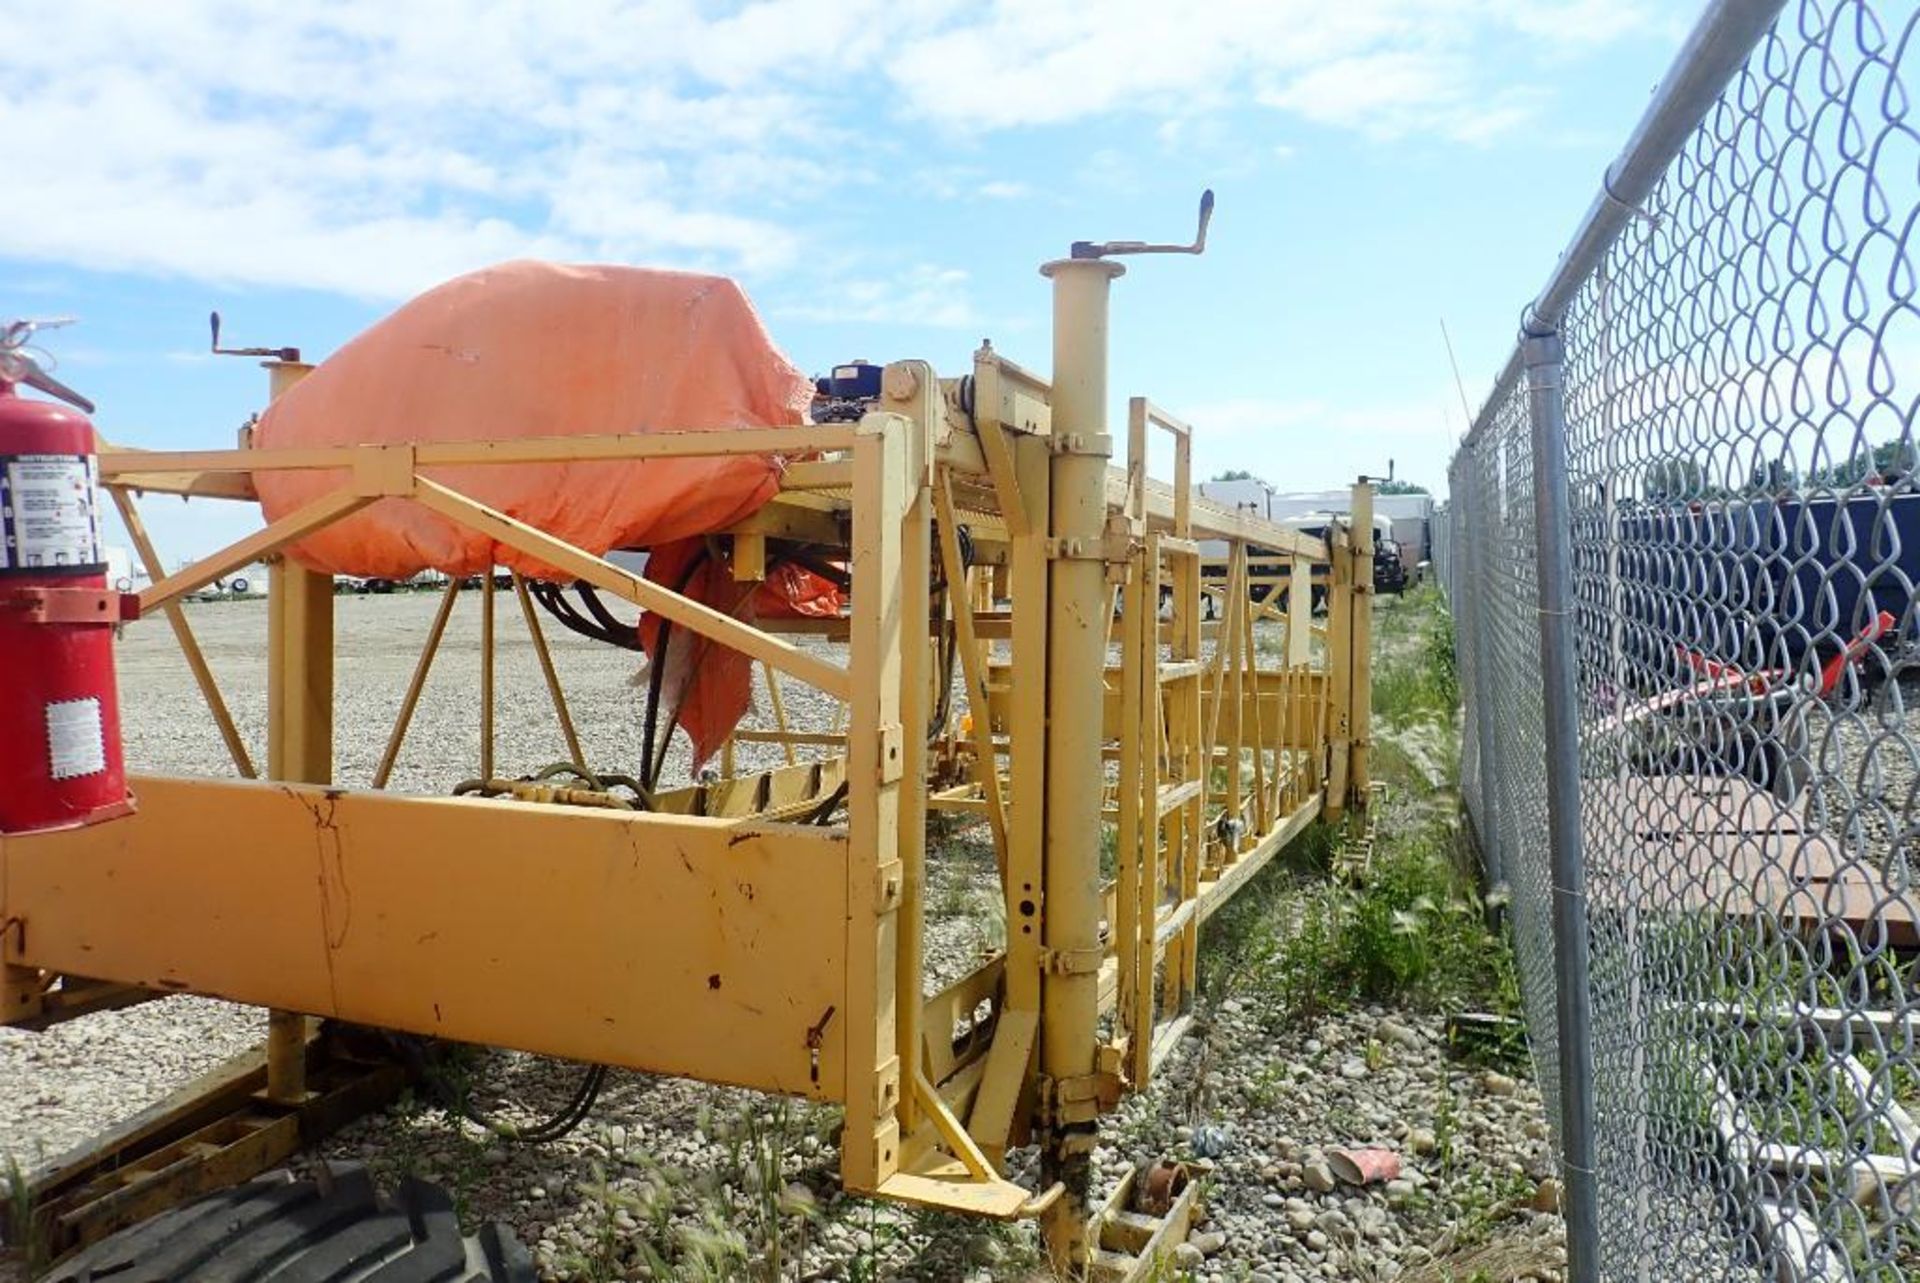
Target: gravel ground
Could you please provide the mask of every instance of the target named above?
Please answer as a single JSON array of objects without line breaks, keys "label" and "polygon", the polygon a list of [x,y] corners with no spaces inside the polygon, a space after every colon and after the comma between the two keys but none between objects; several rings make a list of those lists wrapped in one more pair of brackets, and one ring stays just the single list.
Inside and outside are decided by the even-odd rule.
[{"label": "gravel ground", "polygon": [[[1218,1149],[1209,1229],[1223,1238],[1202,1274],[1279,1280],[1470,1277],[1461,1261],[1486,1250],[1503,1267],[1491,1278],[1557,1278],[1565,1260],[1559,1217],[1545,1211],[1553,1165],[1539,1098],[1532,1084],[1497,1071],[1474,1069],[1444,1055],[1440,1020],[1373,1008],[1328,1017],[1275,1038],[1263,1031],[1257,1012],[1231,998],[1153,1092],[1125,1104],[1109,1128],[1121,1160],[1146,1157],[1171,1132],[1177,1144]],[[1327,1160],[1329,1149],[1380,1146],[1396,1152],[1402,1167],[1396,1179],[1363,1189],[1341,1184]],[[1202,1235],[1195,1245],[1212,1248],[1216,1241]]]},{"label": "gravel ground", "polygon": [[[1459,1251],[1495,1252],[1487,1278],[1558,1278],[1557,1218],[1528,1210],[1549,1165],[1538,1096],[1528,1083],[1465,1068],[1445,1057],[1432,1021],[1377,1009],[1329,1017],[1276,1041],[1256,1031],[1252,1014],[1229,1004],[1180,1050],[1151,1093],[1130,1102],[1105,1130],[1100,1168],[1115,1180],[1137,1159],[1203,1141],[1218,1152],[1209,1223],[1182,1260],[1199,1276],[1264,1280],[1445,1277]],[[725,1089],[614,1070],[590,1123],[552,1146],[510,1146],[413,1098],[351,1127],[323,1147],[324,1157],[368,1160],[385,1177],[417,1172],[446,1182],[466,1215],[510,1221],[551,1278],[661,1278],[647,1251],[670,1244],[684,1259],[711,1257],[714,1277],[736,1277],[743,1266],[723,1263],[729,1234],[745,1235],[763,1261],[776,1247],[805,1279],[1007,1279],[1031,1275],[1039,1254],[1031,1226],[1002,1228],[843,1197],[833,1177],[833,1112]],[[262,1035],[260,1012],[195,997],[174,997],[32,1035],[0,1030],[0,1151],[32,1164],[123,1118]],[[437,604],[431,593],[338,599],[339,782],[368,782]],[[157,623],[130,628],[119,650],[129,759],[141,769],[228,775],[226,757],[166,629]],[[479,604],[462,598],[395,772],[394,787],[439,794],[476,772]],[[977,829],[944,833],[929,870],[929,970],[937,979],[960,973],[1004,931],[993,910],[991,845]],[[633,763],[640,751],[634,656],[548,629],[582,736],[596,765]],[[499,773],[518,773],[564,756],[559,735],[512,596],[500,598]],[[265,604],[257,601],[198,604],[188,609],[255,753],[264,734]],[[490,1053],[470,1066],[471,1098],[512,1119],[546,1113],[567,1097],[580,1071],[512,1053]],[[1328,1184],[1326,1148],[1369,1141],[1400,1150],[1406,1168],[1397,1183],[1362,1191]],[[786,682],[787,709],[798,725],[826,727],[830,704]],[[774,746],[742,746],[741,768],[784,760]],[[664,779],[685,779],[684,748],[677,743]]]}]

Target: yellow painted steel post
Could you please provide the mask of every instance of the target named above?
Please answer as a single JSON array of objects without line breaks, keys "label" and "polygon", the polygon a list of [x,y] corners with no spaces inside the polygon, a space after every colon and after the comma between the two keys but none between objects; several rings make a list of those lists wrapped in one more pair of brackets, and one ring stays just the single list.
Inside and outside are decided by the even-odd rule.
[{"label": "yellow painted steel post", "polygon": [[1039,1013],[1041,1008],[1040,963],[1044,915],[1047,785],[1048,687],[1050,680],[1047,658],[1050,586],[1046,546],[1051,504],[1047,478],[1051,459],[1048,438],[1021,436],[1014,441],[1016,472],[1028,506],[1029,534],[1014,538],[1012,573],[1012,650],[1010,674],[1020,697],[1010,701],[1011,776],[1010,863],[1007,882],[1009,934],[1008,1003]]},{"label": "yellow painted steel post", "polygon": [[442,639],[461,585],[459,577],[452,577],[449,581],[427,635],[399,710],[385,750],[371,780],[371,788],[384,789],[387,785]]},{"label": "yellow painted steel post", "polygon": [[1242,849],[1253,844],[1257,837],[1266,833],[1272,821],[1272,807],[1268,789],[1262,689],[1259,666],[1255,616],[1251,610],[1245,610],[1242,617],[1243,634],[1241,640],[1245,669],[1245,696],[1253,709],[1252,726],[1248,735],[1251,751],[1255,816],[1241,844]]},{"label": "yellow painted steel post", "polygon": [[[333,727],[334,600],[332,576],[312,571],[283,554],[274,559],[269,576],[268,778],[279,781],[326,784],[333,780]],[[306,1097],[307,1016],[295,1011],[270,1011],[267,1054],[268,1096],[279,1102],[300,1102]],[[276,400],[312,370],[310,365],[293,362],[268,362],[270,397]]]},{"label": "yellow painted steel post", "polygon": [[[901,1132],[897,1116],[904,1084],[897,1040],[898,907],[901,890],[901,793],[905,759],[903,631],[925,640],[925,612],[906,630],[902,529],[912,506],[910,479],[924,464],[924,452],[904,417],[872,413],[862,421],[854,450],[853,611],[850,636],[851,686],[863,696],[851,704],[848,736],[847,989],[842,1176],[851,1189],[873,1191],[900,1168]],[[823,1012],[822,1022],[841,1017]]]},{"label": "yellow painted steel post", "polygon": [[1364,809],[1369,795],[1371,740],[1371,632],[1374,580],[1374,487],[1364,480],[1353,486],[1351,505],[1353,517],[1353,602],[1351,618],[1351,710],[1349,728],[1351,761],[1349,780],[1351,804]]},{"label": "yellow painted steel post", "polygon": [[[1007,926],[1003,992],[993,1040],[967,1123],[967,1130],[987,1160],[999,1164],[1015,1133],[1024,1136],[1032,1119],[1031,1100],[1042,983],[1041,948],[1045,795],[1047,586],[1046,531],[1049,453],[1047,438],[1018,432],[1007,436],[1012,484],[1001,487],[1001,495],[1015,505],[1008,514],[1008,563],[997,568],[986,600],[1002,594],[1011,602],[1011,673],[1018,673],[1018,698],[1006,701],[1003,718],[1009,741],[1006,857],[1001,879]],[[984,698],[971,711],[977,723],[992,716]]]},{"label": "yellow painted steel post", "polygon": [[933,703],[931,639],[927,625],[932,609],[930,585],[933,558],[932,433],[945,407],[939,383],[932,366],[918,361],[890,364],[883,373],[883,407],[907,419],[896,535],[900,570],[900,720],[902,724],[898,820],[895,970],[895,1051],[902,1088],[898,1105],[898,1122],[903,1134],[912,1135],[920,1112],[911,1085],[917,1081],[921,1048],[925,877],[927,741]]},{"label": "yellow painted steel post", "polygon": [[1225,700],[1224,733],[1227,751],[1225,794],[1227,823],[1217,856],[1222,864],[1232,863],[1242,846],[1241,836],[1247,832],[1248,818],[1245,814],[1243,751],[1245,743],[1244,706],[1248,657],[1244,651],[1244,618],[1249,608],[1251,587],[1248,581],[1247,545],[1238,539],[1231,544],[1227,605],[1216,642],[1225,658],[1225,684],[1218,697]]},{"label": "yellow painted steel post", "polygon": [[1153,977],[1159,889],[1159,853],[1164,829],[1159,805],[1161,748],[1165,694],[1159,668],[1159,611],[1162,555],[1157,534],[1146,535],[1137,598],[1142,608],[1136,634],[1143,659],[1139,679],[1140,716],[1137,725],[1129,720],[1124,731],[1138,743],[1139,780],[1132,792],[1141,813],[1131,882],[1136,888],[1136,915],[1131,927],[1131,949],[1120,951],[1120,1003],[1131,1003],[1131,1075],[1133,1090],[1144,1090],[1150,1076],[1154,1018]]},{"label": "yellow painted steel post", "polygon": [[490,565],[483,577],[481,591],[482,617],[480,655],[480,713],[479,776],[483,781],[494,778],[494,749],[496,608],[493,569]]},{"label": "yellow painted steel post", "polygon": [[1054,284],[1052,413],[1051,536],[1047,709],[1048,727],[1043,940],[1049,962],[1044,982],[1041,1060],[1050,1116],[1042,1142],[1043,1182],[1062,1181],[1067,1193],[1046,1217],[1046,1231],[1056,1268],[1081,1269],[1090,1260],[1088,1209],[1098,1109],[1096,1073],[1101,896],[1099,867],[1103,778],[1101,751],[1105,654],[1110,622],[1104,558],[1106,474],[1112,446],[1106,432],[1110,284],[1126,269],[1098,258],[1051,261],[1041,270]]},{"label": "yellow painted steel post", "polygon": [[1353,688],[1352,647],[1353,596],[1352,583],[1351,531],[1337,520],[1328,533],[1330,556],[1328,595],[1327,670],[1328,698],[1325,815],[1334,820],[1345,812],[1350,774],[1351,697]]},{"label": "yellow painted steel post", "polygon": [[[777,672],[763,661],[759,666],[769,693],[770,705],[778,732],[784,736],[792,733]],[[783,741],[785,759],[788,765],[796,764],[798,759],[794,743],[790,738]]]},{"label": "yellow painted steel post", "polygon": [[1123,598],[1120,731],[1121,743],[1118,785],[1119,822],[1116,849],[1116,919],[1113,926],[1118,972],[1116,1007],[1118,1032],[1134,1052],[1151,1037],[1150,1027],[1139,1022],[1139,1006],[1133,992],[1139,973],[1137,956],[1142,936],[1141,921],[1152,916],[1151,903],[1142,888],[1143,851],[1155,826],[1152,795],[1147,792],[1145,780],[1151,773],[1146,761],[1158,748],[1146,735],[1148,700],[1158,701],[1157,648],[1153,641],[1158,612],[1148,605],[1149,559],[1155,554],[1150,546],[1136,544],[1132,553],[1133,574]]}]

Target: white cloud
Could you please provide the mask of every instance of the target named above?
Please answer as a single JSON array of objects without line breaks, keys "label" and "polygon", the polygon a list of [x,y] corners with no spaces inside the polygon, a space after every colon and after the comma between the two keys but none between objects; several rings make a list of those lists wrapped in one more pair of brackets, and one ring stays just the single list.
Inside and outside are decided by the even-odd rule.
[{"label": "white cloud", "polygon": [[[1093,7],[1075,0],[997,0],[979,21],[940,27],[905,45],[886,68],[914,112],[955,132],[1066,123],[1119,111],[1176,119],[1205,113],[1225,102],[1244,100],[1248,86],[1267,88],[1276,106],[1337,125],[1375,122],[1307,108],[1320,100],[1364,106],[1367,95],[1385,95],[1406,133],[1416,131],[1422,106],[1443,109],[1425,128],[1449,136],[1475,132],[1475,118],[1462,116],[1471,98],[1508,99],[1512,67],[1475,65],[1488,37],[1516,34],[1555,52],[1586,48],[1617,38],[1653,20],[1640,5],[1599,0],[1528,3],[1519,0],[1214,0],[1198,5],[1169,5],[1160,0],[1112,0]],[[1505,101],[1495,111],[1507,116],[1520,111],[1518,101]]]},{"label": "white cloud", "polygon": [[[1511,127],[1536,105],[1509,65],[1490,67],[1472,56],[1486,38],[1521,39],[1548,52],[1588,47],[1645,20],[1638,8],[1595,0],[1349,0],[1213,0],[1185,7],[1135,0],[1088,6],[1077,0],[748,0],[721,11],[700,0],[498,0],[333,0],[327,5],[258,6],[234,0],[170,0],[166,5],[66,0],[37,10],[30,38],[0,43],[0,126],[11,175],[0,257],[393,299],[487,261],[526,255],[655,261],[765,276],[820,261],[807,229],[847,187],[881,187],[889,159],[912,147],[939,168],[942,140],[1108,117],[1137,117],[1169,147],[1203,139],[1220,109],[1261,101],[1294,117],[1385,136],[1418,133],[1475,141]],[[960,199],[1025,200],[1053,179],[977,167],[978,180],[953,185]],[[1138,161],[1109,146],[1088,159],[1090,179],[1108,187],[1135,184]]]},{"label": "white cloud", "polygon": [[967,298],[968,273],[958,269],[921,265],[892,277],[847,280],[836,284],[823,302],[777,305],[770,309],[772,315],[813,321],[875,323],[952,328],[980,328],[985,322]]},{"label": "white cloud", "polygon": [[[1019,179],[997,176],[997,171],[979,165],[959,163],[944,163],[915,171],[912,180],[914,187],[931,197],[944,201],[966,202],[989,201],[1033,201],[1050,198],[1051,194]],[[836,173],[834,182],[846,181]],[[863,178],[856,181],[879,181]]]},{"label": "white cloud", "polygon": [[1394,138],[1413,133],[1438,133],[1459,141],[1483,142],[1525,120],[1533,94],[1521,88],[1489,92],[1477,89],[1469,61],[1462,56],[1418,50],[1392,50],[1357,55],[1324,63],[1258,95],[1262,104],[1291,112],[1316,123],[1357,129],[1376,137]]},{"label": "white cloud", "polygon": [[743,198],[794,179],[793,168],[770,159],[820,128],[809,104],[758,83],[730,91],[714,81],[746,77],[757,54],[743,48],[704,80],[693,64],[720,56],[714,26],[677,2],[642,7],[499,5],[480,18],[450,2],[396,5],[350,0],[320,9],[260,9],[207,0],[144,7],[80,2],[51,9],[30,40],[0,48],[0,130],[10,139],[9,164],[35,181],[11,186],[0,254],[104,269],[181,274],[215,281],[308,287],[368,297],[397,298],[485,262],[526,255],[595,259],[651,259],[744,272],[780,269],[797,253],[790,229],[736,208]]}]

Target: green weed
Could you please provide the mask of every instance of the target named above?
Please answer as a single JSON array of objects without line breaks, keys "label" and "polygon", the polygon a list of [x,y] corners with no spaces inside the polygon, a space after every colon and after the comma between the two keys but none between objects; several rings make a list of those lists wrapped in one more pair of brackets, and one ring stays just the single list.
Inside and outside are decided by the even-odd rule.
[{"label": "green weed", "polygon": [[1460,696],[1453,624],[1435,589],[1423,589],[1409,595],[1397,610],[1376,614],[1376,664],[1372,688],[1373,715],[1393,725],[1422,720],[1436,720],[1451,724]]},{"label": "green weed", "polygon": [[[1454,863],[1448,825],[1435,821],[1410,834],[1382,834],[1365,880],[1358,886],[1339,885],[1298,867],[1322,865],[1333,845],[1332,830],[1312,831],[1296,862],[1269,867],[1205,926],[1198,971],[1200,1000],[1211,1006],[1235,997],[1247,999],[1270,1031],[1306,1022],[1356,1003],[1383,1002],[1430,1010],[1473,1008],[1512,1014],[1519,1010],[1518,980],[1507,941],[1487,928],[1484,908]],[[1383,1046],[1368,1056],[1385,1058]]]},{"label": "green weed", "polygon": [[46,1246],[34,1217],[30,1183],[17,1158],[10,1153],[4,1160],[5,1192],[4,1253],[0,1253],[0,1261],[11,1255],[22,1264],[24,1278],[34,1278],[46,1263]]}]

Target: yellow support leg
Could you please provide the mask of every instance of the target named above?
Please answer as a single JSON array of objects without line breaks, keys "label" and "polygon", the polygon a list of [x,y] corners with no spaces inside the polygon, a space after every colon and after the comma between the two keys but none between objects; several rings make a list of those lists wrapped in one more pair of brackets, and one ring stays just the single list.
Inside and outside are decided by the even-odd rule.
[{"label": "yellow support leg", "polygon": [[[334,593],[332,577],[308,569],[281,553],[269,570],[268,777],[278,781],[326,784],[333,780]],[[270,1098],[283,1103],[301,1103],[307,1096],[305,1065],[308,1018],[299,1012],[273,1010],[269,1017],[267,1090]],[[308,373],[311,367],[290,363],[269,363],[270,395],[276,399]]]},{"label": "yellow support leg", "polygon": [[1099,1092],[1097,1082],[1098,959],[1102,956],[1100,870],[1103,783],[1103,682],[1111,609],[1102,550],[1106,528],[1107,412],[1107,317],[1111,282],[1125,269],[1105,260],[1058,260],[1041,269],[1054,281],[1053,455],[1049,528],[1056,551],[1050,569],[1047,709],[1044,940],[1050,962],[1044,983],[1041,1064],[1049,1123],[1042,1139],[1042,1183],[1062,1182],[1064,1195],[1044,1220],[1055,1269],[1078,1272],[1090,1261],[1089,1200]]}]

